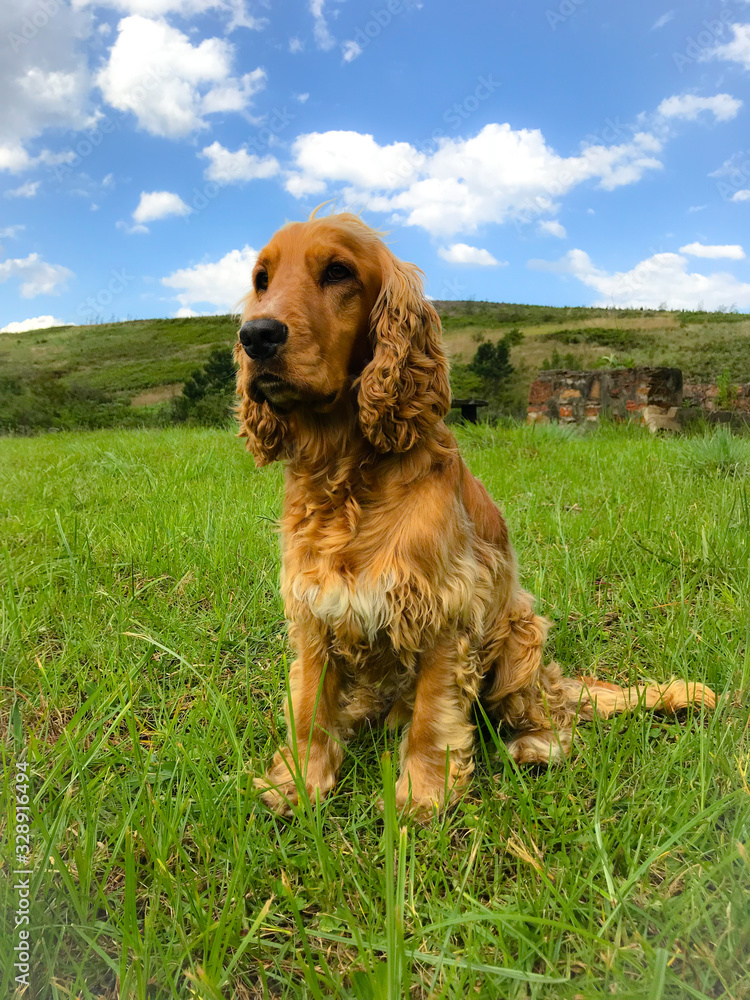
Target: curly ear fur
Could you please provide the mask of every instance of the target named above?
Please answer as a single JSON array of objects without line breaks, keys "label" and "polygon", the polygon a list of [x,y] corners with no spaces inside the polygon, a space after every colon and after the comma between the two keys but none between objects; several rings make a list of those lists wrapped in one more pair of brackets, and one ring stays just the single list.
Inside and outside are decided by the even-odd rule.
[{"label": "curly ear fur", "polygon": [[406,452],[449,411],[451,397],[448,377],[449,367],[440,338],[440,319],[424,294],[421,271],[413,265],[400,261],[389,252],[384,264],[383,286],[371,316],[371,332],[375,355],[360,377],[358,398],[360,427],[365,436],[379,452]]},{"label": "curly ear fur", "polygon": [[237,344],[234,349],[234,357],[239,366],[237,374],[237,395],[241,398],[235,410],[241,427],[238,436],[247,438],[246,447],[253,455],[257,467],[261,467],[283,456],[287,440],[288,428],[285,420],[273,411],[267,402],[257,403],[250,396],[247,390],[246,379],[241,362],[243,351],[241,345]]}]

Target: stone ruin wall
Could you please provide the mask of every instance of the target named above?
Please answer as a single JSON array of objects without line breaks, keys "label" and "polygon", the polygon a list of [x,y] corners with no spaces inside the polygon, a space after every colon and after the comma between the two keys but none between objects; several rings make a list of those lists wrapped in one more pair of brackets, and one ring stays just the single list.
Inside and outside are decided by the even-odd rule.
[{"label": "stone ruin wall", "polygon": [[564,423],[598,422],[601,413],[607,413],[614,420],[643,419],[653,414],[673,419],[683,402],[683,383],[681,369],[660,367],[640,367],[642,368],[603,369],[587,371],[555,370],[542,372],[530,386],[526,421],[530,423],[554,421]]},{"label": "stone ruin wall", "polygon": [[[716,384],[692,382],[684,382],[683,387],[683,405],[708,412],[717,412],[723,408],[718,402],[719,388]],[[750,383],[732,386],[733,394],[731,408],[734,412],[750,414]]]},{"label": "stone ruin wall", "polygon": [[582,371],[566,370],[543,371],[530,385],[527,412],[527,422],[596,423],[603,412],[616,422],[634,418],[645,423],[653,430],[661,428],[675,430],[690,418],[703,414],[710,420],[750,422],[750,383],[732,386],[733,394],[730,411],[722,410],[718,400],[720,391],[718,385],[707,383],[683,382],[681,369],[665,367],[641,367]]}]

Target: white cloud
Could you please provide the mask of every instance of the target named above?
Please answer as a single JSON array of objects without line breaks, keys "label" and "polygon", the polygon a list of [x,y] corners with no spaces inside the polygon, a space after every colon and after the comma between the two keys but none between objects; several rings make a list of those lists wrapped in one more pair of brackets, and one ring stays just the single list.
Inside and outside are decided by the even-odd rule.
[{"label": "white cloud", "polygon": [[62,290],[69,279],[74,277],[74,273],[62,265],[50,264],[42,260],[38,253],[33,253],[25,258],[11,259],[0,262],[0,283],[13,278],[21,279],[20,293],[25,298],[32,298],[41,294],[57,294]]},{"label": "white cloud", "polygon": [[296,167],[310,184],[312,193],[323,189],[320,185],[325,181],[340,181],[365,190],[392,189],[402,187],[417,179],[419,170],[426,160],[424,154],[418,153],[409,143],[399,142],[380,147],[371,135],[350,131],[331,131],[323,133],[308,133],[297,138],[292,146]]},{"label": "white cloud", "polygon": [[[91,18],[88,13],[74,10],[60,0],[53,4],[42,4],[37,0],[4,0],[0,5],[0,36],[2,43],[0,68],[0,168],[15,171],[26,169],[35,162],[24,150],[24,145],[50,128],[76,130],[86,127],[96,121],[90,105],[90,79],[84,45],[91,33]],[[30,28],[34,35],[28,38]]]},{"label": "white cloud", "polygon": [[30,168],[34,162],[20,143],[0,145],[0,170],[6,170],[10,172],[19,172]]},{"label": "white cloud", "polygon": [[309,0],[309,8],[314,20],[314,36],[316,44],[322,50],[327,51],[334,47],[336,43],[329,30],[325,16],[324,10],[325,6],[325,0]]},{"label": "white cloud", "polygon": [[565,228],[558,220],[544,220],[539,222],[538,229],[541,233],[563,239],[567,237],[567,233]]},{"label": "white cloud", "polygon": [[703,58],[716,58],[741,63],[745,69],[750,69],[750,23],[731,25],[734,37],[728,44],[718,46],[706,53]]},{"label": "white cloud", "polygon": [[176,297],[182,307],[188,308],[196,304],[208,304],[221,311],[234,311],[242,297],[249,291],[251,284],[251,274],[258,252],[246,245],[243,249],[231,251],[218,261],[205,263],[178,270],[160,280],[165,286],[178,290]]},{"label": "white cloud", "polygon": [[489,251],[462,243],[455,243],[448,247],[438,249],[438,255],[443,259],[453,264],[483,266],[505,266],[507,262],[498,261]]},{"label": "white cloud", "polygon": [[354,40],[344,41],[342,48],[342,53],[344,62],[350,62],[357,58],[363,51],[360,45]]},{"label": "white cloud", "polygon": [[652,30],[657,30],[664,26],[668,23],[674,18],[675,14],[675,10],[670,10],[658,18],[656,22],[652,26]]},{"label": "white cloud", "polygon": [[696,213],[705,210],[708,206],[705,204],[703,205],[690,206],[687,211],[690,214]]},{"label": "white cloud", "polygon": [[13,198],[32,198],[36,196],[41,182],[37,181],[28,181],[14,189],[5,191],[3,196]]},{"label": "white cloud", "polygon": [[731,200],[737,202],[750,201],[750,189],[742,189],[737,191],[732,195]]},{"label": "white cloud", "polygon": [[233,46],[225,39],[207,38],[194,46],[185,34],[163,21],[132,15],[121,20],[118,25],[118,37],[109,54],[109,60],[97,76],[97,82],[107,102],[117,109],[134,113],[140,126],[152,134],[172,138],[181,137],[208,126],[203,116],[216,112],[245,110],[254,94],[265,84],[265,72],[260,68],[239,78],[232,77]]},{"label": "white cloud", "polygon": [[132,231],[139,232],[149,232],[145,224],[171,216],[184,216],[190,213],[191,209],[176,193],[165,191],[156,191],[152,192],[141,192],[139,203],[132,215],[135,225]]},{"label": "white cloud", "polygon": [[738,113],[742,106],[743,102],[724,92],[710,97],[702,97],[692,94],[675,95],[662,101],[657,108],[656,114],[664,118],[671,118],[688,120],[692,121],[697,119],[701,112],[707,111],[713,114],[716,121],[724,122],[733,119]]},{"label": "white cloud", "polygon": [[210,162],[204,173],[206,178],[222,185],[257,179],[265,179],[273,176],[279,172],[280,168],[278,161],[272,156],[259,157],[243,148],[233,152],[222,146],[217,140],[205,148],[197,155],[207,158]]},{"label": "white cloud", "polygon": [[44,329],[67,325],[64,321],[57,319],[51,315],[43,315],[16,322],[12,322],[1,328],[0,333],[23,333],[31,330]]},{"label": "white cloud", "polygon": [[670,309],[694,309],[700,307],[710,310],[733,307],[750,308],[750,283],[738,281],[731,273],[717,272],[707,275],[688,271],[687,257],[674,253],[659,253],[637,264],[629,271],[609,273],[595,267],[587,253],[575,248],[557,262],[529,261],[529,266],[541,270],[571,275],[603,296],[591,305],[610,307],[655,308],[663,304]]},{"label": "white cloud", "polygon": [[606,191],[638,181],[647,171],[660,169],[661,142],[649,132],[636,132],[630,140],[614,146],[588,145],[576,156],[562,157],[548,147],[540,130],[513,130],[509,124],[488,124],[473,138],[441,139],[433,152],[426,153],[403,141],[380,147],[370,135],[346,130],[301,135],[292,146],[296,170],[287,176],[286,189],[296,197],[325,192],[328,183],[344,183],[343,201],[375,211],[389,212],[404,224],[420,226],[434,234],[470,233],[480,224],[527,220],[556,211],[556,199],[584,181],[593,180]]},{"label": "white cloud", "polygon": [[215,10],[220,14],[229,14],[227,29],[231,31],[236,27],[243,27],[259,30],[267,25],[266,19],[254,17],[248,13],[244,0],[72,0],[72,7],[77,8],[107,7],[126,14],[159,17],[169,14],[175,14],[187,18]]},{"label": "white cloud", "polygon": [[297,37],[293,37],[289,39],[289,52],[292,54],[296,54],[304,50],[304,43]]},{"label": "white cloud", "polygon": [[745,252],[741,245],[705,245],[698,242],[694,242],[680,247],[679,252],[698,257],[713,259],[730,259],[739,260],[745,258]]},{"label": "white cloud", "polygon": [[9,226],[0,229],[0,239],[11,239],[16,237],[19,233],[25,229],[25,225],[21,224]]}]

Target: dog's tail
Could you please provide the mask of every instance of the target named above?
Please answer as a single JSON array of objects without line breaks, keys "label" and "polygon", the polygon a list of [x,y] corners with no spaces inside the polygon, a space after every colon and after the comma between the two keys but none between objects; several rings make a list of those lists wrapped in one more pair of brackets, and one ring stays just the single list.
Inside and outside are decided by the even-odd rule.
[{"label": "dog's tail", "polygon": [[[716,706],[716,696],[710,688],[700,683],[675,680],[661,684],[648,684],[623,687],[591,677],[571,678],[561,676],[558,664],[552,663],[541,669],[535,698],[530,699],[528,690],[510,696],[503,707],[506,720],[523,731],[505,744],[508,752],[517,763],[547,764],[568,754],[572,745],[572,725],[576,719],[591,720],[596,715],[607,717],[634,709],[652,709],[673,714],[691,705],[712,709]],[[516,713],[522,705],[522,714]]]},{"label": "dog's tail", "polygon": [[607,717],[636,708],[653,709],[673,715],[691,704],[714,710],[716,703],[715,693],[708,687],[700,683],[677,680],[660,684],[647,684],[624,687],[591,677],[582,677],[574,680],[567,677],[564,681],[567,702],[578,716],[591,719],[595,715]]},{"label": "dog's tail", "polygon": [[511,614],[498,621],[496,634],[487,648],[487,666],[482,698],[490,716],[517,731],[520,735],[507,745],[511,755],[519,762],[546,762],[567,752],[571,744],[572,728],[576,719],[590,720],[597,716],[607,717],[633,709],[653,709],[673,714],[691,705],[714,709],[717,698],[712,690],[700,683],[675,680],[667,683],[647,684],[624,687],[592,677],[571,678],[563,675],[557,662],[543,663],[543,646],[550,622],[534,613],[531,596],[521,591]]}]

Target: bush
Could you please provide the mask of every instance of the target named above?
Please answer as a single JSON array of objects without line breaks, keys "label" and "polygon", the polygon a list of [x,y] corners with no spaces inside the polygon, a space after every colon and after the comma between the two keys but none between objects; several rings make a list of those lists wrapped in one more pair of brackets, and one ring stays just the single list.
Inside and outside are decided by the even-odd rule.
[{"label": "bush", "polygon": [[208,426],[225,424],[230,420],[234,399],[236,370],[231,347],[217,347],[212,350],[203,368],[195,370],[183,385],[182,393],[172,401],[172,411],[173,419],[178,422],[189,422]]}]

